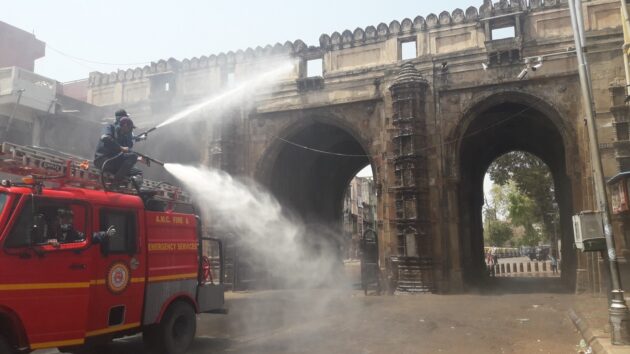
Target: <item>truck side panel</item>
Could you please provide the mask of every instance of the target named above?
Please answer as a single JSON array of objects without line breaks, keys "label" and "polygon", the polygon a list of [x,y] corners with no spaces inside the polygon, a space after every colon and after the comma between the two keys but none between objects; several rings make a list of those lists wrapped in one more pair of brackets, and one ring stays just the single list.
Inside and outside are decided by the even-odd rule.
[{"label": "truck side panel", "polygon": [[198,282],[199,261],[198,256],[198,237],[196,221],[194,215],[166,212],[146,212],[146,219],[148,262],[147,268],[148,272],[143,323],[150,324],[158,322],[167,304],[175,297],[181,296],[194,301]]}]

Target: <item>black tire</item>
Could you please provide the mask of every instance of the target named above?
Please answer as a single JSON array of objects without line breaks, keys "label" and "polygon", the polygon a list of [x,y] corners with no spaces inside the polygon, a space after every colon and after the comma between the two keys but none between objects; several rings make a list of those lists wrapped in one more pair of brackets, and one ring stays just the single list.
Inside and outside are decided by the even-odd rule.
[{"label": "black tire", "polygon": [[11,354],[16,353],[16,351],[9,343],[3,335],[0,335],[0,354]]},{"label": "black tire", "polygon": [[195,336],[196,328],[196,314],[194,308],[188,303],[181,301],[177,301],[169,306],[159,324],[154,326],[148,327],[143,331],[143,339],[150,352],[161,354],[184,354],[190,346]]}]

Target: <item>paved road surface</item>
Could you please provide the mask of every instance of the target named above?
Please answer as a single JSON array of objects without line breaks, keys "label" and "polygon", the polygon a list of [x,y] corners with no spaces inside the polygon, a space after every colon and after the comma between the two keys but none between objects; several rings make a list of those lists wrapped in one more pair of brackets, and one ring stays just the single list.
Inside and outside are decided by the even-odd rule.
[{"label": "paved road surface", "polygon": [[[493,279],[492,283],[472,294],[458,295],[429,295],[363,296],[362,292],[350,289],[342,291],[322,290],[265,291],[248,293],[227,293],[229,311],[228,315],[199,315],[197,337],[189,353],[387,353],[574,353],[580,338],[565,313],[575,296],[563,292],[558,279],[513,278],[509,279]],[[144,353],[140,337],[132,337],[117,341],[109,347],[109,352],[119,354]]]}]

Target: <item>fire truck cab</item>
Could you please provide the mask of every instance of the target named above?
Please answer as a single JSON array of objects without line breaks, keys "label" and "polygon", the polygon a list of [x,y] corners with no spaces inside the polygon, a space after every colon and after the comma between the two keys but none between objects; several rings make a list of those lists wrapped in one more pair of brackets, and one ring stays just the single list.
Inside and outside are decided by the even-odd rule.
[{"label": "fire truck cab", "polygon": [[54,176],[58,185],[50,187],[28,177],[22,184],[3,180],[0,186],[0,313],[0,353],[29,352],[38,349],[58,347],[63,351],[75,351],[84,346],[104,344],[114,338],[141,332],[148,347],[159,353],[184,353],[195,336],[197,313],[225,313],[220,240],[203,236],[201,221],[192,208],[185,212],[176,212],[173,204],[182,201],[182,194],[173,187],[158,188],[144,196],[85,187],[91,179],[88,167],[82,171],[65,157],[51,162],[51,156],[33,155],[30,148],[4,143],[0,155],[0,170],[13,173],[28,171],[47,172],[48,165],[63,161],[62,176]]}]

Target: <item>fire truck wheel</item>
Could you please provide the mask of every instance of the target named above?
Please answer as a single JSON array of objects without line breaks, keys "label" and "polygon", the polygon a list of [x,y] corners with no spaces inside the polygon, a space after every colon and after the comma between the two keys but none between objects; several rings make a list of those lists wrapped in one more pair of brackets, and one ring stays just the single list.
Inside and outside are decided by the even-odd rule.
[{"label": "fire truck wheel", "polygon": [[11,347],[9,343],[5,338],[4,336],[0,335],[0,353],[5,353],[9,354],[16,353],[16,351]]},{"label": "fire truck wheel", "polygon": [[146,329],[143,334],[145,342],[149,350],[154,353],[165,354],[181,354],[185,353],[191,344],[195,336],[196,328],[196,316],[194,308],[188,303],[181,301],[177,301],[169,306],[160,323],[156,326]]}]

